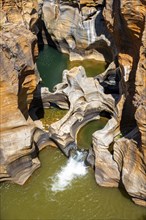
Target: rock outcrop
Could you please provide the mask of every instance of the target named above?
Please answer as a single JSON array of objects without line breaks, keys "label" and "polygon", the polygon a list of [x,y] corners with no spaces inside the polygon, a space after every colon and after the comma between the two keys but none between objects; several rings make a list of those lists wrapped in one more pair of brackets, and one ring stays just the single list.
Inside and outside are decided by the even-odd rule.
[{"label": "rock outcrop", "polygon": [[[95,174],[97,183],[104,186],[117,186],[120,180],[121,180],[125,188],[136,204],[146,206],[146,160],[146,144],[145,140],[146,134],[146,125],[145,88],[146,84],[145,58],[145,54],[144,50],[146,42],[145,35],[146,30],[145,25],[145,17],[146,9],[143,1],[130,1],[127,0],[123,1],[110,1],[106,2],[103,13],[109,32],[113,37],[113,41],[115,42],[114,51],[114,59],[116,64],[119,69],[121,76],[121,84],[119,85],[119,89],[121,96],[117,104],[118,110],[117,114],[118,118],[117,122],[122,136],[125,136],[122,138],[118,137],[118,140],[114,140],[115,143],[112,150],[112,153],[109,153],[110,145],[113,141],[111,137],[115,132],[118,126],[112,123],[114,129],[108,129],[108,125],[102,130],[93,134],[93,141],[95,156]],[[107,72],[103,74],[99,77],[105,79]],[[104,141],[104,137],[106,137],[106,141]]]},{"label": "rock outcrop", "polygon": [[31,31],[35,31],[35,23],[37,19],[37,13],[32,1],[2,1],[2,10],[0,48],[0,63],[1,67],[0,70],[1,74],[0,87],[0,102],[1,114],[0,135],[1,139],[0,154],[0,181],[9,180],[19,184],[23,184],[27,180],[34,170],[40,166],[40,162],[38,158],[38,150],[44,146],[44,141],[47,136],[42,130],[41,132],[42,124],[38,121],[33,121],[30,116],[29,113],[30,106],[32,102],[34,94],[40,79],[36,69],[35,61],[38,54],[37,42],[37,38]]},{"label": "rock outcrop", "polygon": [[[67,114],[63,118],[57,122],[53,123],[49,128],[50,138],[59,146],[66,156],[69,156],[71,149],[77,149],[77,141],[76,139],[77,133],[81,127],[91,120],[100,119],[100,114],[103,110],[112,114],[115,112],[115,99],[109,94],[104,94],[103,88],[96,79],[90,78],[87,77],[84,68],[80,66],[74,68],[69,71],[65,70],[63,73],[63,83],[56,85],[56,90],[53,95],[58,97],[63,95],[67,97],[70,104],[69,110]],[[60,105],[60,100],[59,103],[60,107],[65,107]]]},{"label": "rock outcrop", "polygon": [[23,0],[12,1],[8,0],[2,0],[1,3],[1,24],[8,23],[19,24],[17,25],[21,24],[27,29],[28,29],[37,34],[38,30],[36,23],[36,22],[38,19],[38,15],[37,11],[38,9],[38,5],[37,0],[27,0],[29,1]]},{"label": "rock outcrop", "polygon": [[106,27],[103,20],[102,11],[102,7],[101,3],[91,1],[89,5],[83,2],[79,3],[78,1],[71,2],[65,1],[57,1],[52,0],[48,1],[40,1],[40,8],[42,8],[42,18],[48,31],[48,33],[58,49],[62,52],[70,54],[70,60],[94,59],[103,61],[105,60],[112,61],[111,43],[110,36],[106,30]]}]

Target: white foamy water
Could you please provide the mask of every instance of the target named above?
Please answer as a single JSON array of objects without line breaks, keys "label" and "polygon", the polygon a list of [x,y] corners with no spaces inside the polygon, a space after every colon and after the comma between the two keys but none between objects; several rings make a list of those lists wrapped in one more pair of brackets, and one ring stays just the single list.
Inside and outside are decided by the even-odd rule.
[{"label": "white foamy water", "polygon": [[62,167],[60,171],[55,174],[52,179],[53,179],[53,183],[51,189],[51,190],[55,192],[60,191],[62,191],[68,188],[71,184],[74,179],[77,178],[81,177],[86,175],[88,171],[86,166],[85,165],[83,160],[82,162],[82,152],[77,152],[77,155],[73,156],[75,157],[70,157],[66,165]]}]

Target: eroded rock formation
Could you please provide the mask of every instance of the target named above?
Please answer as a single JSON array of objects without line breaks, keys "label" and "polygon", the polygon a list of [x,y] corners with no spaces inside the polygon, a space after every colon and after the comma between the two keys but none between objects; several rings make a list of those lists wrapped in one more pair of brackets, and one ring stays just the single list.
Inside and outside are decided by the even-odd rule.
[{"label": "eroded rock formation", "polygon": [[1,3],[1,22],[2,24],[7,23],[21,24],[24,25],[25,28],[30,30],[33,32],[37,33],[38,29],[37,28],[36,22],[38,19],[38,12],[37,14],[38,7],[37,0],[31,0],[33,1],[27,0],[29,1],[23,0],[12,1],[8,0],[2,0]]},{"label": "eroded rock formation", "polygon": [[121,112],[120,130],[124,138],[122,138],[115,143],[114,148],[113,158],[119,166],[119,169],[122,181],[127,191],[132,197],[135,203],[146,206],[146,156],[145,158],[146,150],[145,140],[146,134],[146,126],[145,128],[146,120],[146,109],[145,102],[146,74],[145,57],[146,55],[144,51],[146,47],[146,41],[145,37],[146,27],[146,19],[145,21],[146,8],[144,2],[136,0],[131,1],[127,0],[121,1],[110,1],[106,3],[103,14],[109,31],[113,36],[116,48],[115,58],[120,69],[121,74],[123,78],[123,82],[126,88],[122,90],[126,101],[120,100],[119,105],[123,106],[122,115]]},{"label": "eroded rock formation", "polygon": [[[93,147],[95,155],[95,176],[98,184],[104,186],[118,186],[121,181],[129,194],[131,195],[134,202],[140,205],[146,206],[146,145],[146,121],[145,92],[146,79],[145,72],[146,66],[145,61],[146,35],[145,18],[146,10],[144,1],[134,0],[131,1],[127,0],[116,1],[112,0],[110,1],[96,1],[93,6],[91,1],[78,4],[69,4],[61,2],[57,4],[53,1],[45,1],[42,8],[43,18],[49,33],[60,51],[71,53],[69,55],[74,57],[78,54],[84,57],[93,48],[102,54],[106,58],[99,48],[106,49],[112,52],[114,64],[113,62],[106,71],[97,78],[100,83],[104,88],[105,93],[111,93],[115,100],[115,108],[112,113],[113,117],[109,121],[105,128],[93,134]],[[68,125],[72,129],[74,123],[69,117],[60,122],[50,127],[50,132],[54,133],[53,128],[58,130],[59,123],[67,123],[66,119],[68,120]],[[116,87],[112,88],[108,88],[108,84],[112,81],[113,76],[119,78],[118,95],[116,91]],[[60,127],[61,134],[55,137],[59,144],[63,141],[65,148],[67,144],[60,136],[64,137],[66,127]],[[69,84],[73,87],[77,87],[79,91],[80,83]],[[71,131],[71,141],[75,140],[75,134]],[[71,94],[66,94],[72,104],[75,102],[70,100]],[[87,117],[83,113],[83,120]],[[74,113],[71,118],[75,119]],[[73,130],[77,132],[78,128]],[[73,107],[71,103],[70,109]],[[68,85],[68,82],[63,86]],[[110,149],[112,144],[112,151]],[[97,28],[96,24],[99,24]],[[102,29],[100,25],[103,25]],[[106,80],[109,80],[107,84]]]},{"label": "eroded rock formation", "polygon": [[109,94],[103,94],[103,88],[96,79],[90,78],[87,77],[84,68],[80,66],[74,68],[69,71],[65,70],[63,73],[63,82],[57,85],[54,93],[54,97],[59,94],[67,97],[70,104],[69,111],[60,121],[56,122],[49,127],[49,131],[50,137],[61,149],[68,157],[72,148],[77,148],[77,144],[76,135],[80,128],[88,122],[92,120],[99,119],[100,117],[100,113],[103,111],[109,112],[111,115],[114,111],[115,107],[115,99]]},{"label": "eroded rock formation", "polygon": [[36,169],[40,166],[40,162],[37,156],[39,148],[42,149],[45,135],[43,131],[41,131],[42,126],[39,121],[33,122],[29,114],[29,109],[36,89],[39,82],[40,78],[36,70],[35,61],[38,54],[37,41],[36,36],[28,29],[35,30],[35,23],[37,19],[37,15],[33,1],[2,1],[2,10],[0,48],[1,65],[0,72],[1,70],[0,91],[1,116],[0,133],[1,140],[0,153],[0,173],[1,181],[6,180],[11,180],[19,184],[23,184],[33,172]]},{"label": "eroded rock formation", "polygon": [[94,59],[103,61],[104,59],[111,61],[112,59],[112,55],[110,46],[111,44],[111,40],[109,40],[110,36],[106,30],[106,27],[103,20],[102,13],[102,7],[101,2],[96,1],[96,4],[92,1],[88,4],[88,8],[85,2],[71,1],[72,2],[64,1],[53,1],[39,1],[42,9],[42,18],[44,22],[50,36],[57,47],[60,51],[70,54],[70,60],[80,60],[88,58],[89,59]]},{"label": "eroded rock formation", "polygon": [[[135,203],[146,207],[146,105],[145,86],[146,80],[145,72],[146,66],[145,61],[146,35],[145,18],[146,10],[144,1],[134,0],[89,1],[71,2],[73,3],[49,1],[39,1],[40,6],[39,13],[43,19],[50,36],[59,50],[70,54],[70,59],[77,59],[92,58],[101,60],[112,61],[107,70],[95,79],[86,77],[83,67],[75,68],[69,71],[64,71],[63,82],[56,86],[56,90],[53,94],[43,88],[42,97],[45,103],[48,107],[50,102],[54,102],[61,108],[69,109],[68,113],[59,121],[51,125],[49,129],[49,134],[52,141],[68,156],[71,149],[76,147],[76,136],[79,128],[89,121],[99,117],[100,112],[104,110],[111,114],[111,118],[103,129],[93,134],[93,150],[95,158],[95,177],[98,184],[102,186],[111,187],[117,187],[121,182]],[[20,1],[10,4],[9,1],[2,1],[3,7],[3,14],[2,18],[3,28],[3,35],[1,41],[2,63],[2,75],[1,90],[2,94],[7,94],[7,98],[2,100],[2,109],[6,110],[8,106],[11,111],[7,113],[8,117],[5,116],[6,112],[2,112],[2,137],[3,143],[1,149],[2,167],[2,180],[10,179],[21,184],[28,178],[34,169],[39,166],[36,149],[39,138],[41,134],[44,143],[45,136],[40,130],[36,130],[35,144],[31,145],[31,139],[36,128],[36,126],[29,116],[28,109],[32,99],[34,91],[39,80],[36,75],[34,62],[35,58],[34,54],[36,42],[36,38],[28,29],[37,33],[37,28],[35,25],[36,11],[32,9],[34,1]],[[6,137],[10,136],[9,145]],[[11,113],[12,111],[15,116],[15,121]],[[22,143],[16,144],[17,140]],[[19,28],[21,32],[17,31]],[[23,176],[21,172],[23,169]]]}]

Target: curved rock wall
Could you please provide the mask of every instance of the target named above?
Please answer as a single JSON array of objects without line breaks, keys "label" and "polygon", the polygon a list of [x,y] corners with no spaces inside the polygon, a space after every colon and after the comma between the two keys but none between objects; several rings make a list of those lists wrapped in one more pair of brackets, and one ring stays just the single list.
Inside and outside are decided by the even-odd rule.
[{"label": "curved rock wall", "polygon": [[[103,110],[112,114],[114,111],[115,105],[115,101],[113,97],[109,94],[103,94],[103,88],[96,79],[91,78],[87,77],[83,66],[75,67],[69,71],[65,70],[63,73],[63,82],[56,86],[56,92],[54,92],[54,96],[59,97],[58,96],[62,97],[62,103],[64,100],[62,96],[63,95],[67,97],[70,104],[68,113],[59,121],[52,124],[49,129],[50,138],[59,146],[66,156],[69,156],[71,149],[77,148],[77,142],[76,137],[78,132],[80,128],[88,122],[100,118],[100,114]],[[59,103],[56,102],[57,105],[61,103],[59,99]]]},{"label": "curved rock wall", "polygon": [[[116,1],[107,1],[104,10],[104,17],[108,28],[114,39],[116,45],[117,51],[115,54],[115,58],[119,67],[124,80],[125,88],[123,91],[125,95],[125,101],[123,104],[122,116],[120,124],[120,129],[124,137],[115,143],[113,158],[119,165],[119,169],[122,181],[127,191],[132,197],[135,203],[146,206],[146,178],[145,174],[146,170],[146,156],[145,158],[146,150],[146,126],[145,128],[146,120],[145,94],[146,82],[145,59],[146,55],[144,51],[146,47],[146,16],[146,8],[144,2],[136,0],[128,1],[130,0]],[[121,104],[124,101],[120,100]],[[136,128],[137,132],[134,132]]]},{"label": "curved rock wall", "polygon": [[83,2],[80,4],[76,2],[60,1],[45,0],[43,1],[39,1],[42,8],[42,18],[44,22],[50,36],[55,43],[58,49],[62,52],[68,53],[70,56],[70,60],[94,59],[103,61],[105,60],[112,61],[112,53],[110,47],[111,43],[110,36],[106,30],[106,27],[103,20],[102,14],[102,10],[103,6],[99,2],[92,4],[93,2],[92,0],[90,5]]},{"label": "curved rock wall", "polygon": [[35,122],[30,118],[29,109],[31,103],[40,78],[36,70],[35,61],[38,54],[37,41],[36,37],[29,29],[33,31],[36,30],[35,25],[37,19],[37,15],[34,3],[36,1],[2,1],[2,10],[0,48],[0,60],[1,66],[0,70],[1,74],[0,86],[1,110],[1,122],[0,126],[1,138],[0,154],[1,160],[0,169],[1,171],[0,176],[0,180],[11,180],[19,184],[23,184],[37,167],[41,166],[37,156],[39,147],[37,143],[39,137],[44,133],[37,127],[42,127],[40,122]]}]

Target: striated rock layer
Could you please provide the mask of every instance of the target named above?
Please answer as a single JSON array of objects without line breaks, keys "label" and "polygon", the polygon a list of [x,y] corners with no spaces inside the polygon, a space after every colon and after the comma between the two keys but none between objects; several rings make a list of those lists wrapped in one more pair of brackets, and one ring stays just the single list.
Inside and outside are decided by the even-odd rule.
[{"label": "striated rock layer", "polygon": [[[93,134],[93,148],[95,156],[95,177],[98,184],[102,186],[118,187],[121,182],[135,203],[141,205],[146,206],[146,104],[145,98],[146,90],[146,65],[145,61],[146,35],[146,23],[145,19],[146,9],[144,2],[137,0],[126,0],[116,1],[112,0],[110,1],[96,1],[94,6],[91,2],[84,1],[79,4],[75,3],[58,2],[57,4],[53,1],[43,1],[42,5],[42,16],[49,34],[59,50],[70,54],[70,59],[78,59],[89,58],[91,54],[99,53],[101,54],[93,57],[102,60],[102,56],[107,60],[113,59],[114,62],[110,64],[106,71],[96,78],[104,89],[98,97],[93,95],[96,100],[100,100],[100,107],[103,106],[101,98],[104,93],[109,94],[111,93],[114,98],[115,106],[111,112],[112,117],[103,130],[98,131]],[[78,103],[88,102],[90,110],[89,119],[94,118],[94,109],[89,100],[86,100],[86,95],[83,91],[89,88],[89,93],[98,94],[94,91],[93,79],[85,85],[86,77],[79,77],[78,74],[70,72],[66,74],[66,78],[61,95],[65,94],[70,103],[70,109],[68,114],[62,121],[58,122],[50,127],[51,137],[61,148],[67,155],[70,149],[70,143],[75,143],[76,134],[80,126],[75,115],[84,105],[79,104],[81,108],[78,108]],[[86,119],[86,107],[80,116],[82,122]],[[95,102],[96,113],[101,111],[98,108],[98,103]],[[58,87],[57,88],[56,94],[60,98]],[[105,50],[109,59],[106,59]],[[118,90],[116,82],[118,77]],[[74,94],[75,90],[79,97]],[[57,96],[54,96],[56,101],[57,104]],[[65,97],[61,104],[65,102]],[[105,99],[107,104],[109,100]],[[68,133],[71,128],[71,134]],[[68,106],[68,103],[63,105]],[[109,111],[104,107],[106,111]]]},{"label": "striated rock layer", "polygon": [[[91,120],[100,119],[100,114],[103,110],[112,114],[114,112],[115,104],[115,99],[109,94],[103,94],[103,88],[96,79],[90,78],[87,77],[85,71],[83,67],[79,66],[80,67],[75,67],[69,71],[65,70],[63,73],[63,83],[56,85],[56,90],[53,95],[58,97],[63,95],[68,97],[68,101],[70,105],[68,113],[59,121],[54,123],[49,127],[49,131],[50,137],[61,149],[69,157],[71,149],[77,149],[77,141],[76,139],[77,133],[81,127]],[[60,105],[60,101],[55,103],[61,107],[65,107]]]},{"label": "striated rock layer", "polygon": [[19,184],[23,184],[33,172],[36,169],[40,166],[40,162],[37,156],[39,151],[43,146],[46,135],[40,129],[42,126],[39,121],[33,122],[29,114],[29,109],[32,102],[35,91],[39,82],[40,78],[36,70],[35,61],[38,54],[37,43],[37,37],[29,30],[27,28],[34,30],[35,24],[37,17],[36,11],[32,1],[17,1],[17,3],[12,1],[2,1],[2,10],[0,48],[0,71],[1,75],[0,84],[0,105],[1,111],[0,134],[0,140],[1,138],[0,147],[0,181],[7,180],[11,180]]},{"label": "striated rock layer", "polygon": [[[146,104],[145,100],[146,88],[146,66],[145,62],[146,34],[146,23],[145,19],[146,9],[144,2],[136,0],[130,1],[129,0],[117,1],[107,1],[106,2],[103,12],[107,27],[115,43],[114,58],[115,62],[120,71],[122,80],[123,82],[119,86],[121,94],[118,104],[118,119],[117,123],[119,123],[121,135],[125,137],[116,140],[115,138],[113,149],[110,156],[108,150],[112,140],[104,144],[103,137],[107,137],[116,130],[108,130],[106,127],[93,135],[93,142],[95,154],[95,174],[97,183],[101,185],[110,186],[116,186],[121,180],[125,188],[136,204],[146,206],[146,125]],[[114,184],[112,179],[110,178],[114,176]]]},{"label": "striated rock layer", "polygon": [[[72,149],[77,149],[76,140],[76,135],[81,126],[90,121],[99,118],[102,111],[110,112],[111,118],[103,129],[93,134],[93,151],[90,151],[90,157],[95,157],[95,178],[97,183],[102,186],[109,187],[116,187],[122,183],[134,202],[139,205],[146,206],[146,94],[145,84],[146,82],[146,65],[145,61],[146,37],[146,23],[145,18],[146,10],[144,1],[134,0],[87,1],[73,2],[46,0],[39,0],[40,7],[38,11],[46,26],[45,33],[53,42],[60,51],[69,53],[71,60],[77,59],[92,58],[100,60],[113,61],[109,66],[105,72],[94,78],[87,78],[83,67],[77,67],[69,71],[64,71],[62,83],[56,86],[56,91],[52,94],[46,89],[42,89],[42,98],[45,106],[49,106],[50,102],[53,102],[62,108],[69,109],[68,113],[59,121],[53,124],[49,128],[50,138],[68,157]],[[22,1],[15,2],[7,1],[2,1],[2,22],[3,34],[1,40],[1,60],[2,64],[1,93],[1,104],[2,108],[1,137],[1,174],[2,180],[10,179],[22,185],[31,174],[39,165],[37,154],[39,148],[42,148],[47,136],[40,130],[39,130],[30,117],[29,107],[30,107],[36,86],[39,81],[34,64],[36,53],[36,38],[28,29],[37,34],[38,30],[35,24],[37,17],[36,11],[34,6],[37,1]]]},{"label": "striated rock layer", "polygon": [[96,3],[92,1],[88,4],[85,2],[78,3],[78,1],[70,2],[66,1],[44,0],[45,1],[40,0],[39,4],[42,11],[42,18],[44,22],[49,35],[49,39],[52,39],[56,46],[61,52],[68,53],[70,56],[70,60],[94,59],[104,61],[105,59],[111,61],[112,59],[112,54],[110,46],[111,44],[110,37],[106,29],[105,22],[104,24],[102,13],[102,7],[101,2],[96,1]]}]

